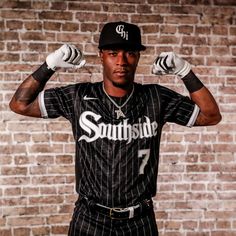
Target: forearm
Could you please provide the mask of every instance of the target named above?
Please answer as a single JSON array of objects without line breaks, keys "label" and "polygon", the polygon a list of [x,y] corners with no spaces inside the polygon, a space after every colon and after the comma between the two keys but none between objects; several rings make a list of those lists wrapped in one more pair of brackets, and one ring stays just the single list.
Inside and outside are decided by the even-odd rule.
[{"label": "forearm", "polygon": [[35,72],[23,81],[16,91],[9,105],[12,111],[23,115],[37,117],[41,117],[39,106],[37,98],[39,93],[42,91],[45,86],[46,83],[50,78],[54,72],[50,69],[48,69],[46,63],[45,63],[39,67]]},{"label": "forearm", "polygon": [[9,105],[12,111],[16,112],[16,113],[28,116],[40,117],[41,116],[40,111],[41,110],[37,109],[38,105],[37,103],[37,99],[36,99],[39,93],[43,90],[44,86],[45,85],[41,84],[37,81],[31,75],[23,81],[23,82],[18,88],[12,98]]},{"label": "forearm", "polygon": [[187,89],[189,90],[191,99],[192,99],[200,109],[200,112],[197,119],[195,123],[196,126],[201,126],[214,125],[220,122],[221,118],[221,114],[220,113],[219,108],[214,98],[210,92],[201,82],[195,75],[191,70],[188,75],[184,78],[183,79],[186,86],[186,81],[190,81],[188,82],[187,83]]}]

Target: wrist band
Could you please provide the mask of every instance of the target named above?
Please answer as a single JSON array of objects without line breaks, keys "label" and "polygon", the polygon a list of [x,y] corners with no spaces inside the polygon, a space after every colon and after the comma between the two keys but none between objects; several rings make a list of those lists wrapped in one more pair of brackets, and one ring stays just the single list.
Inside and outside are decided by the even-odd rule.
[{"label": "wrist band", "polygon": [[190,71],[186,76],[182,78],[182,80],[184,83],[188,91],[191,93],[195,92],[199,90],[203,87],[205,86],[203,84],[192,71]]},{"label": "wrist band", "polygon": [[36,80],[41,83],[46,83],[54,73],[56,71],[54,71],[47,66],[46,62],[44,62],[33,74],[32,72],[32,77]]}]

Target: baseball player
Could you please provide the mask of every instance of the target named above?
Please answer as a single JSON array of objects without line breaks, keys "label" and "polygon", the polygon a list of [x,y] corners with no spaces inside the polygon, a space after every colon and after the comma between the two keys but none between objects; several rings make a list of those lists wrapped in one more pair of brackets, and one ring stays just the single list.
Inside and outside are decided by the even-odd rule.
[{"label": "baseball player", "polygon": [[54,52],[48,55],[45,62],[19,86],[10,103],[10,107],[13,111],[26,116],[49,118],[65,117],[71,124],[76,146],[75,166],[76,182],[76,190],[79,196],[71,222],[68,235],[73,236],[85,235],[154,236],[158,234],[152,200],[156,193],[156,183],[158,171],[159,149],[162,127],[167,122],[173,122],[186,127],[215,125],[222,119],[215,100],[209,91],[191,70],[191,65],[173,52],[165,52],[160,54],[154,62],[152,68],[152,73],[157,75],[174,74],[181,79],[189,92],[189,96],[184,96],[158,84],[152,84],[142,85],[134,82],[136,69],[140,58],[140,52],[147,48],[142,44],[140,30],[136,25],[124,22],[112,22],[104,25],[100,35],[99,44],[99,54],[103,70],[103,81],[95,83],[79,83],[61,87],[43,90],[45,85],[55,71],[61,68],[80,68],[85,65],[85,60],[82,52],[73,45],[64,45]]}]

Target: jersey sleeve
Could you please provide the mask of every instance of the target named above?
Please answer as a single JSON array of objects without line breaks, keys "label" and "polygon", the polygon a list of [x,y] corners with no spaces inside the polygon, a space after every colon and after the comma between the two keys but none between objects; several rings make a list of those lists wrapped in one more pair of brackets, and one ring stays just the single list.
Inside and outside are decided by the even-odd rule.
[{"label": "jersey sleeve", "polygon": [[161,114],[163,114],[162,118],[164,123],[169,122],[175,123],[181,125],[189,127],[193,126],[196,120],[200,110],[198,106],[188,97],[175,92],[167,88],[163,87],[162,86],[160,90],[161,98]]},{"label": "jersey sleeve", "polygon": [[38,98],[41,115],[44,118],[56,118],[61,116],[69,120],[71,120],[74,113],[74,103],[75,99],[76,87],[75,85],[70,85],[64,87],[48,89],[40,93]]}]

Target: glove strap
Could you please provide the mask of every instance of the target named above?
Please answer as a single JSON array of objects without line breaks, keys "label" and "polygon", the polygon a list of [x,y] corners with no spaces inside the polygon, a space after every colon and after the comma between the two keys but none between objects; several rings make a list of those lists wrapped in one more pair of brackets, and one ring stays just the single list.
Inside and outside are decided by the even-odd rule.
[{"label": "glove strap", "polygon": [[46,84],[46,83],[54,73],[55,71],[51,69],[47,66],[46,62],[44,62],[32,75],[33,78],[40,83]]},{"label": "glove strap", "polygon": [[186,87],[189,92],[190,93],[191,93],[195,92],[199,90],[203,87],[205,86],[203,84],[192,71],[190,71],[186,76],[182,78],[182,80],[184,83]]},{"label": "glove strap", "polygon": [[186,60],[182,69],[181,67],[181,70],[175,73],[181,77],[179,78],[183,78],[184,77],[190,72],[191,68],[190,64],[189,64]]}]

